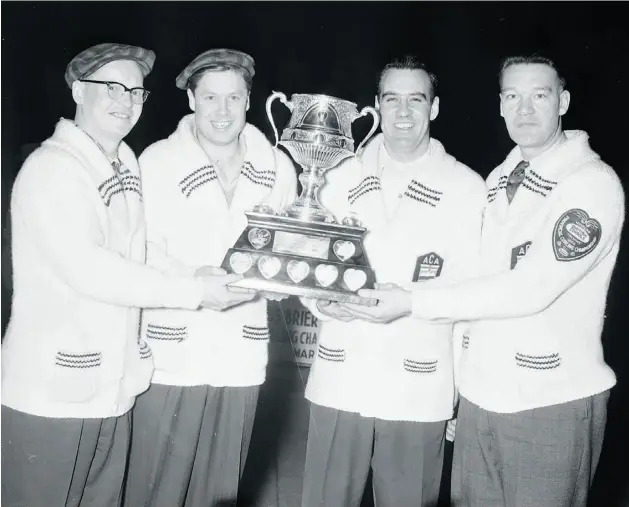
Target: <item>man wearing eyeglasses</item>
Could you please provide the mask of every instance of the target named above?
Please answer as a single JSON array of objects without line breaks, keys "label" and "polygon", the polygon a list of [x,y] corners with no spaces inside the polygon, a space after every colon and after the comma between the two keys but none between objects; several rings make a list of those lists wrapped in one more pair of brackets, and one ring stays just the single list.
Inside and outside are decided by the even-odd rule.
[{"label": "man wearing eyeglasses", "polygon": [[[140,397],[134,411],[134,428],[125,503],[129,507],[171,507],[184,504],[188,507],[202,507],[234,504],[250,440],[259,387],[265,381],[269,336],[266,299],[262,298],[222,312],[154,309],[143,313],[142,336],[152,346],[155,362],[155,372],[150,389]],[[176,79],[177,88],[185,90],[192,113],[182,118],[173,134],[149,147],[140,157],[147,221],[149,263],[156,252],[163,252],[187,264],[220,265],[227,251],[239,237],[247,222],[244,212],[262,204],[277,212],[296,199],[296,171],[289,158],[270,144],[262,132],[246,121],[255,62],[249,54],[230,49],[212,49],[196,57]]]},{"label": "man wearing eyeglasses", "polygon": [[53,134],[26,160],[16,179],[11,201],[14,289],[12,315],[2,348],[2,506],[32,507],[69,506],[111,507],[119,505],[129,445],[130,411],[136,396],[148,387],[153,369],[151,350],[139,337],[140,307],[164,307],[196,309],[201,305],[217,309],[253,298],[253,294],[231,292],[225,285],[240,278],[232,275],[195,275],[196,269],[180,265],[167,272],[145,266],[146,237],[138,163],[132,151],[122,140],[138,121],[148,94],[142,83],[154,65],[155,53],[140,47],[106,42],[81,52],[69,64],[64,75],[77,107],[74,120],[60,119]]}]

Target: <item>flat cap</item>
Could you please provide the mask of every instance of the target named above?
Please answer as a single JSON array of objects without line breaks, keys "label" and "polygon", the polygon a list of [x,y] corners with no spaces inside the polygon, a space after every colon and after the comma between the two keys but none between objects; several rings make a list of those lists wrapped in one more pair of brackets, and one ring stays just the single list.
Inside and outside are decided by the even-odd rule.
[{"label": "flat cap", "polygon": [[155,53],[151,50],[136,46],[116,43],[102,43],[89,48],[76,55],[70,62],[67,67],[65,73],[65,80],[70,88],[74,81],[85,77],[91,74],[106,64],[116,60],[131,60],[136,62],[140,65],[144,78],[152,71],[156,56]]},{"label": "flat cap", "polygon": [[253,58],[249,55],[243,52],[231,49],[211,49],[197,56],[176,78],[176,86],[180,89],[186,89],[188,86],[188,80],[194,73],[201,69],[216,65],[232,65],[240,68],[248,74],[251,79],[255,73],[254,67],[255,63]]}]

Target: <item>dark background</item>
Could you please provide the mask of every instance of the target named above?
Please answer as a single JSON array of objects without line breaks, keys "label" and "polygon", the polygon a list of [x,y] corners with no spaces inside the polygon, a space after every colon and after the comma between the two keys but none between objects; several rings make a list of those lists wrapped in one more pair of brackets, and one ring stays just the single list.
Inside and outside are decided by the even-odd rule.
[{"label": "dark background", "polygon": [[[139,153],[149,144],[170,134],[188,109],[186,94],[174,87],[175,76],[199,53],[213,47],[230,47],[249,52],[257,62],[248,120],[272,136],[264,108],[266,97],[274,90],[286,93],[325,93],[352,100],[360,107],[373,104],[379,70],[392,58],[414,53],[439,76],[440,115],[433,124],[432,135],[442,141],[449,152],[484,176],[502,160],[512,145],[499,114],[497,73],[502,56],[538,53],[555,59],[568,81],[572,102],[563,127],[588,131],[592,147],[615,168],[627,188],[626,145],[629,133],[627,56],[629,49],[624,2],[548,2],[524,3],[390,2],[177,2],[2,2],[2,169],[3,282],[2,329],[8,320],[11,284],[5,237],[9,190],[26,152],[52,134],[57,119],[74,116],[74,105],[63,77],[66,65],[75,54],[92,45],[108,41],[140,45],[156,51],[156,66],[144,85],[152,91],[140,121],[126,141]],[[604,339],[607,360],[618,375],[618,385],[612,392],[605,448],[595,486],[593,505],[602,507],[629,506],[627,482],[629,475],[629,436],[624,432],[629,422],[629,348],[626,341],[629,255],[626,240],[622,247],[609,298]],[[353,128],[356,140],[363,139],[371,121],[358,120]],[[287,109],[276,103],[273,109],[277,124],[282,126],[288,117]]]}]

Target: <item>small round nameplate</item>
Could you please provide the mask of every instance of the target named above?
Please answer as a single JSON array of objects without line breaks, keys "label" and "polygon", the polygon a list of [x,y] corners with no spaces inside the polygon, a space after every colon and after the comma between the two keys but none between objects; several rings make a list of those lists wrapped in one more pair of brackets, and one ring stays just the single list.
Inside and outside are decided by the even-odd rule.
[{"label": "small round nameplate", "polygon": [[251,245],[256,249],[260,249],[267,245],[270,241],[271,237],[271,233],[266,229],[261,229],[256,227],[251,229],[248,234],[248,238]]}]

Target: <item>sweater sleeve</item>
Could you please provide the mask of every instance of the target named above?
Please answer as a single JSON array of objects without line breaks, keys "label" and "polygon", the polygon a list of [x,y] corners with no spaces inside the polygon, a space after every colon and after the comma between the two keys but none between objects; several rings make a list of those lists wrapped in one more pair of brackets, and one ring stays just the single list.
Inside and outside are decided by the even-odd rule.
[{"label": "sweater sleeve", "polygon": [[466,176],[466,183],[458,187],[459,191],[456,201],[456,218],[451,224],[451,228],[447,233],[453,235],[456,240],[456,246],[451,253],[449,261],[451,265],[446,280],[460,281],[474,277],[478,274],[480,265],[480,254],[483,217],[487,196],[487,188],[484,180],[470,169],[466,168],[466,174],[461,176]]},{"label": "sweater sleeve", "polygon": [[93,195],[95,191],[90,181],[85,178],[81,167],[63,158],[46,160],[41,157],[32,160],[22,170],[15,188],[12,204],[14,218],[37,246],[60,278],[75,291],[83,295],[106,303],[132,307],[162,307],[195,309],[199,307],[203,296],[203,282],[192,277],[168,276],[141,263],[130,260],[104,246],[105,240]]},{"label": "sweater sleeve", "polygon": [[600,168],[583,175],[576,175],[557,186],[553,192],[553,200],[545,220],[532,242],[527,254],[513,270],[460,283],[431,288],[428,284],[413,286],[412,316],[425,319],[447,318],[454,321],[461,320],[492,319],[523,317],[542,311],[583,278],[603,260],[618,242],[624,219],[624,195],[617,177],[606,170]]}]

